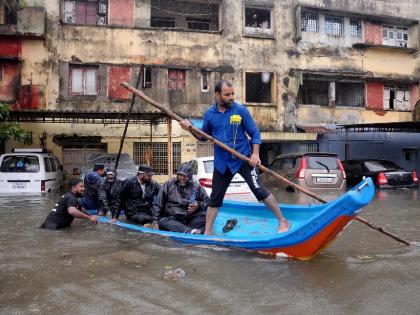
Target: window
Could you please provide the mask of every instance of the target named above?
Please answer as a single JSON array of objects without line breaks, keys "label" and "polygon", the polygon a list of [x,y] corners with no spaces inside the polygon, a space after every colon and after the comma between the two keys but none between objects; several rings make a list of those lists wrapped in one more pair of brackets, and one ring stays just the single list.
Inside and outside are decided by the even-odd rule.
[{"label": "window", "polygon": [[384,25],[383,28],[383,44],[385,45],[401,47],[408,47],[409,36],[409,32],[407,27],[400,27],[396,26]]},{"label": "window", "polygon": [[351,19],[350,20],[350,32],[352,37],[362,37],[362,27],[361,20]]},{"label": "window", "polygon": [[208,92],[209,90],[209,77],[210,73],[206,71],[202,71],[201,74],[201,91],[204,92]]},{"label": "window", "polygon": [[0,25],[5,24],[6,24],[6,9],[5,5],[0,5]]},{"label": "window", "polygon": [[402,84],[386,84],[384,87],[384,110],[390,110],[411,111],[411,105],[410,98],[411,100],[410,86]]},{"label": "window", "polygon": [[0,3],[0,25],[7,24],[16,24],[17,22],[17,11],[16,7],[5,5],[1,5]]},{"label": "window", "polygon": [[168,89],[171,90],[185,90],[185,84],[186,72],[185,70],[175,69],[168,69]]},{"label": "window", "polygon": [[187,22],[187,28],[193,30],[210,30],[210,26],[211,20],[209,19],[198,18],[192,17],[188,17],[186,18]]},{"label": "window", "polygon": [[108,0],[83,0],[71,1],[65,0],[63,3],[63,8],[62,19],[64,23],[72,24],[89,25],[107,25],[107,14]]},{"label": "window", "polygon": [[364,107],[364,83],[337,82],[336,81],[335,97],[337,106],[363,107]]},{"label": "window", "polygon": [[246,7],[245,10],[245,23],[246,27],[258,28],[267,29],[271,29],[271,9],[269,8],[262,8]]},{"label": "window", "polygon": [[37,173],[40,169],[39,164],[39,160],[37,156],[12,155],[8,155],[3,158],[0,168],[0,172],[9,172],[14,173],[18,172],[23,173]]},{"label": "window", "polygon": [[145,88],[151,88],[152,86],[152,68],[150,67],[145,67],[143,71],[143,82],[142,87]]},{"label": "window", "polygon": [[[133,147],[133,158],[135,164],[150,164],[156,174],[160,174],[167,175],[168,173],[168,142],[155,142],[151,143],[147,142],[134,142]],[[173,142],[172,145],[172,158],[173,172],[175,173],[181,163],[181,142]]]},{"label": "window", "polygon": [[175,28],[175,18],[169,17],[158,17],[155,16],[151,17],[151,27],[168,28]]},{"label": "window", "polygon": [[196,151],[197,157],[206,157],[213,156],[214,154],[214,147],[213,143],[205,142],[197,142],[196,145]]},{"label": "window", "polygon": [[44,163],[45,171],[48,172],[52,172],[52,168],[50,159],[46,157],[44,157]]},{"label": "window", "polygon": [[315,152],[319,152],[319,144],[317,143],[299,143],[299,151],[297,152],[302,153]]},{"label": "window", "polygon": [[329,81],[311,80],[307,80],[305,79],[302,86],[300,86],[298,94],[298,98],[299,104],[313,105],[317,105],[328,106],[329,104]]},{"label": "window", "polygon": [[70,90],[69,94],[74,95],[98,95],[98,67],[83,67],[75,66],[70,68]]},{"label": "window", "polygon": [[246,103],[273,103],[273,95],[272,90],[274,83],[274,77],[273,73],[267,72],[259,72],[255,73],[245,73],[246,85]]},{"label": "window", "polygon": [[161,0],[152,0],[148,2],[151,4],[151,19],[150,26],[158,28],[173,28],[200,31],[219,31],[219,4],[215,3],[209,3],[205,1]]},{"label": "window", "polygon": [[310,32],[318,32],[318,25],[319,21],[318,14],[313,12],[307,12],[303,11],[301,14],[301,31]]},{"label": "window", "polygon": [[339,17],[326,16],[325,19],[325,33],[329,35],[338,36],[343,36],[344,32],[343,31],[343,18]]},{"label": "window", "polygon": [[54,158],[49,158],[50,166],[51,166],[51,170],[52,172],[56,172],[57,170],[57,166],[56,166]]},{"label": "window", "polygon": [[413,148],[404,148],[402,149],[405,157],[405,160],[410,161],[416,161],[417,157],[417,149]]}]

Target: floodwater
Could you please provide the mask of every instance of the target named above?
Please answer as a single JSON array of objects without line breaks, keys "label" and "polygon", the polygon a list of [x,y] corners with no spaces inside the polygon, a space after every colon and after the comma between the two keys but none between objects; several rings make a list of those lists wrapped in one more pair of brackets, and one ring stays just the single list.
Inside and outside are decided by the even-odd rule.
[{"label": "floodwater", "polygon": [[[91,225],[87,222],[76,220],[70,229],[57,232],[38,229],[59,195],[0,197],[0,314],[223,314],[232,313],[249,314],[270,313],[295,314],[420,314],[420,211],[418,190],[403,189],[378,192],[373,202],[365,208],[361,215],[371,221],[410,241],[417,241],[417,245],[407,247],[357,222],[353,222],[333,244],[313,259],[305,262],[270,258],[249,252],[230,249],[182,245],[163,237],[140,234],[103,224]],[[164,279],[164,273],[178,268],[185,270],[185,276],[174,280]],[[297,194],[276,192],[280,200],[293,202]]]}]

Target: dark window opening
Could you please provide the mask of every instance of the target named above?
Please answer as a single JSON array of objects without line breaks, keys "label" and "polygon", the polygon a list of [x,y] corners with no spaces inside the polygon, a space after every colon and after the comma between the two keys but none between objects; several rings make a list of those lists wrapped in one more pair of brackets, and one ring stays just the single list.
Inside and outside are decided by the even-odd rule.
[{"label": "dark window opening", "polygon": [[257,28],[270,29],[271,27],[271,9],[267,8],[260,8],[246,7],[245,10],[245,23],[246,27],[252,27]]},{"label": "dark window opening", "polygon": [[187,25],[188,29],[197,30],[210,30],[210,26],[211,20],[209,19],[197,18],[191,17],[187,17]]},{"label": "dark window opening", "polygon": [[350,19],[350,28],[351,36],[354,37],[362,37],[362,25],[361,20]]},{"label": "dark window opening", "polygon": [[152,16],[151,19],[151,27],[170,28],[175,28],[175,18],[167,17],[160,17]]},{"label": "dark window opening", "polygon": [[303,80],[303,85],[301,85],[299,89],[298,98],[299,104],[310,105],[316,105],[329,106],[329,82],[327,81]]},{"label": "dark window opening", "polygon": [[268,72],[261,72],[257,73],[246,73],[246,103],[273,103],[272,94],[272,88],[273,74]]},{"label": "dark window opening", "polygon": [[152,68],[150,67],[145,67],[143,73],[143,88],[151,88],[152,86]]},{"label": "dark window opening", "polygon": [[388,84],[384,86],[384,110],[396,110],[407,111],[411,110],[411,93],[409,85],[399,84]]},{"label": "dark window opening", "polygon": [[318,32],[318,28],[319,20],[318,14],[313,12],[302,12],[301,15],[301,31],[310,32]]},{"label": "dark window opening", "polygon": [[206,71],[202,71],[201,74],[201,91],[204,92],[208,92],[209,90],[209,75],[210,73]]},{"label": "dark window opening", "polygon": [[107,25],[108,0],[81,0],[73,1],[63,0],[63,6],[62,19],[64,23],[70,24],[91,25]]},{"label": "dark window opening", "polygon": [[417,158],[417,150],[415,149],[403,148],[404,156],[405,156],[405,160],[410,161],[415,161]]},{"label": "dark window opening", "polygon": [[356,83],[336,82],[336,105],[339,106],[362,107],[364,107],[364,83]]},{"label": "dark window opening", "polygon": [[200,31],[219,31],[219,4],[202,2],[195,2],[175,0],[168,1],[166,0],[151,0],[151,27],[164,28],[172,28],[193,30]]},{"label": "dark window opening", "polygon": [[344,30],[343,23],[343,18],[339,17],[326,16],[325,19],[325,33],[329,35],[338,36],[343,36],[344,33],[343,28]]},{"label": "dark window opening", "polygon": [[17,22],[17,9],[15,6],[9,5],[0,5],[0,25],[5,24],[16,24]]}]

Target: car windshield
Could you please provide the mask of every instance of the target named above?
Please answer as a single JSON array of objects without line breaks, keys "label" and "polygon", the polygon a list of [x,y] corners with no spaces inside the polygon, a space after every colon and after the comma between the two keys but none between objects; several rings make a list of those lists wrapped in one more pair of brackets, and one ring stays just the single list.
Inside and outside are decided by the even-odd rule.
[{"label": "car windshield", "polygon": [[336,157],[322,156],[306,156],[307,164],[307,168],[310,169],[315,169],[334,170],[338,170],[339,168]]},{"label": "car windshield", "polygon": [[208,160],[210,161],[205,161],[203,162],[204,168],[206,173],[213,173],[214,167],[214,161],[212,160]]},{"label": "car windshield", "polygon": [[391,171],[400,169],[400,167],[394,163],[390,161],[366,161],[364,164],[367,169],[372,172]]},{"label": "car windshield", "polygon": [[13,173],[36,173],[40,171],[39,160],[37,156],[25,155],[8,155],[3,158],[0,168],[0,172]]}]

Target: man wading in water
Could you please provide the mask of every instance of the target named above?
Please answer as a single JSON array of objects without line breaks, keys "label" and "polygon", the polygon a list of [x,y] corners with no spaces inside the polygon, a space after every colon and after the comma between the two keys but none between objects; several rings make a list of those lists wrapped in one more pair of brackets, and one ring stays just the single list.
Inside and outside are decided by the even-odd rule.
[{"label": "man wading in water", "polygon": [[[263,202],[273,213],[277,218],[279,222],[278,232],[286,232],[289,228],[289,224],[282,214],[273,195],[262,186],[257,166],[261,163],[259,156],[259,150],[261,142],[260,133],[249,111],[244,106],[234,102],[234,90],[231,83],[225,80],[220,80],[215,87],[216,103],[211,106],[209,110],[205,113],[202,131],[210,135],[242,154],[250,158],[250,164],[246,163],[216,145],[214,147],[214,169],[212,183],[212,191],[209,206],[207,212],[205,234],[211,234],[214,222],[224,198],[227,189],[234,175],[238,173],[243,177],[258,200]],[[181,127],[188,131],[192,123],[186,119],[180,122]],[[193,132],[194,137],[201,141],[207,141],[200,135]],[[252,150],[247,136],[248,134],[251,138]]]},{"label": "man wading in water", "polygon": [[83,181],[80,179],[71,179],[69,183],[70,189],[66,194],[62,196],[56,205],[54,209],[51,210],[44,222],[41,226],[41,228],[50,229],[54,230],[69,227],[75,218],[79,218],[88,220],[95,224],[97,223],[97,219],[95,215],[88,215],[82,211],[82,207],[77,197],[82,197],[85,190]]}]

